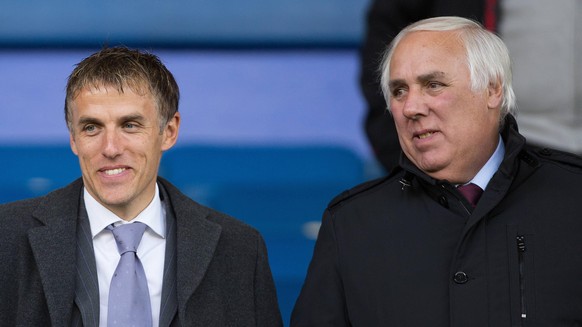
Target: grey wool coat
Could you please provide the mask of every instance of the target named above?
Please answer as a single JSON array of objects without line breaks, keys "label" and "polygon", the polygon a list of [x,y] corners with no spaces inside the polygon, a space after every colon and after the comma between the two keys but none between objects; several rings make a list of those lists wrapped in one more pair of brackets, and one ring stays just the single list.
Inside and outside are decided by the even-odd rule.
[{"label": "grey wool coat", "polygon": [[[268,262],[266,247],[260,234],[254,229],[232,218],[196,203],[184,195],[168,182],[160,178],[158,182],[167,213],[168,227],[166,258],[162,296],[164,305],[160,317],[160,326],[282,326],[274,285]],[[0,326],[97,326],[99,317],[98,290],[94,256],[90,239],[86,237],[88,222],[82,199],[82,182],[80,179],[43,197],[0,205]]]}]

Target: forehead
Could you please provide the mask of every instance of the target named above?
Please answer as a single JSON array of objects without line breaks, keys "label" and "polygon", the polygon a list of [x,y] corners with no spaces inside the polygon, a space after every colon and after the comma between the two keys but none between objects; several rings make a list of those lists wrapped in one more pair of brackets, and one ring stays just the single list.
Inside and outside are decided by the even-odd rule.
[{"label": "forehead", "polygon": [[98,87],[88,86],[80,90],[71,104],[73,116],[80,114],[85,115],[113,115],[124,114],[130,111],[147,115],[151,113],[155,115],[156,109],[155,101],[149,92],[142,94],[142,92],[137,92],[130,88],[127,88],[121,91],[112,86],[102,86]]},{"label": "forehead", "polygon": [[114,81],[92,80],[87,80],[82,83],[79,83],[72,94],[72,99],[74,99],[84,92],[99,92],[103,91],[107,93],[116,94],[132,93],[143,96],[153,96],[152,92],[148,84],[142,81],[129,79],[123,80],[119,79]]},{"label": "forehead", "polygon": [[390,64],[390,71],[391,79],[396,75],[403,74],[404,72],[425,73],[428,71],[437,71],[449,74],[459,70],[464,70],[468,71],[465,48],[459,37],[457,32],[451,31],[418,31],[410,33],[403,38],[394,50]]},{"label": "forehead", "polygon": [[74,93],[70,103],[72,108],[78,107],[79,102],[87,103],[90,99],[92,102],[96,100],[102,103],[115,103],[121,100],[124,102],[131,102],[137,105],[153,106],[157,109],[157,100],[148,87],[142,84],[127,84],[123,85],[115,84],[108,84],[101,82],[97,82],[84,85]]}]

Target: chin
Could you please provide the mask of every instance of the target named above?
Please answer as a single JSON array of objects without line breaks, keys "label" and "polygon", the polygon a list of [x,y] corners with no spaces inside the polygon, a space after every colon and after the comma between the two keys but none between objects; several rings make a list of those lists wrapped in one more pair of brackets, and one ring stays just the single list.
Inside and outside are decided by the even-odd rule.
[{"label": "chin", "polygon": [[429,175],[434,178],[439,179],[447,179],[442,176],[446,176],[446,166],[442,164],[436,163],[432,162],[434,163],[426,163],[419,165],[417,165],[421,170]]},{"label": "chin", "polygon": [[129,200],[127,195],[123,194],[118,195],[114,194],[105,194],[99,197],[100,200],[104,205],[114,207],[119,207],[125,205]]}]

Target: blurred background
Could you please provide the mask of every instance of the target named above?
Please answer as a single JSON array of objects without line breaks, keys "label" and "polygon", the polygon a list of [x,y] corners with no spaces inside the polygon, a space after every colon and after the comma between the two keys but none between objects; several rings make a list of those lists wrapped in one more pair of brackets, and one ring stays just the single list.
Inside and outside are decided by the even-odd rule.
[{"label": "blurred background", "polygon": [[104,46],[124,45],[149,50],[158,55],[176,77],[181,90],[182,126],[178,145],[166,153],[162,161],[161,174],[198,201],[239,218],[259,229],[266,239],[284,321],[288,326],[290,312],[302,284],[311,255],[322,212],[332,198],[343,190],[381,174],[365,138],[362,126],[365,105],[358,86],[359,66],[359,47],[362,41],[367,0],[292,0],[202,1],[198,0],[84,1],[3,0],[0,6],[0,203],[41,195],[67,184],[80,176],[78,163],[68,147],[68,136],[63,112],[66,78],[79,61]]}]

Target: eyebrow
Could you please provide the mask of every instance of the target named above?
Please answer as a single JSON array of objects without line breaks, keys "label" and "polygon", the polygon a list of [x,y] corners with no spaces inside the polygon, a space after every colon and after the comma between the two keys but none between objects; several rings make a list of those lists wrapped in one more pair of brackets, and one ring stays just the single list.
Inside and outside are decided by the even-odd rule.
[{"label": "eyebrow", "polygon": [[118,119],[118,121],[122,122],[133,121],[141,122],[145,119],[143,115],[139,114],[132,114],[124,116],[123,116]]},{"label": "eyebrow", "polygon": [[[446,75],[444,72],[440,71],[435,71],[420,75],[415,79],[421,84],[425,84],[429,81],[436,79],[444,78]],[[389,81],[389,89],[392,90],[407,84],[404,79],[397,79]]]},{"label": "eyebrow", "polygon": [[101,124],[101,121],[95,118],[91,117],[80,117],[80,118],[77,124],[79,125],[94,124],[96,125]]},{"label": "eyebrow", "polygon": [[393,90],[404,85],[406,85],[405,81],[402,79],[395,79],[397,80],[393,80],[389,81],[389,89],[392,90]]},{"label": "eyebrow", "polygon": [[[130,121],[143,122],[144,118],[144,116],[140,114],[129,114],[131,115],[127,115],[119,117],[118,122],[125,122]],[[92,117],[80,117],[78,124],[79,125],[93,124],[97,125],[101,125],[102,121],[96,118]]]},{"label": "eyebrow", "polygon": [[418,81],[422,84],[423,84],[429,81],[436,79],[444,78],[446,75],[444,72],[440,71],[435,71],[425,74],[421,75],[417,77],[417,81]]}]

